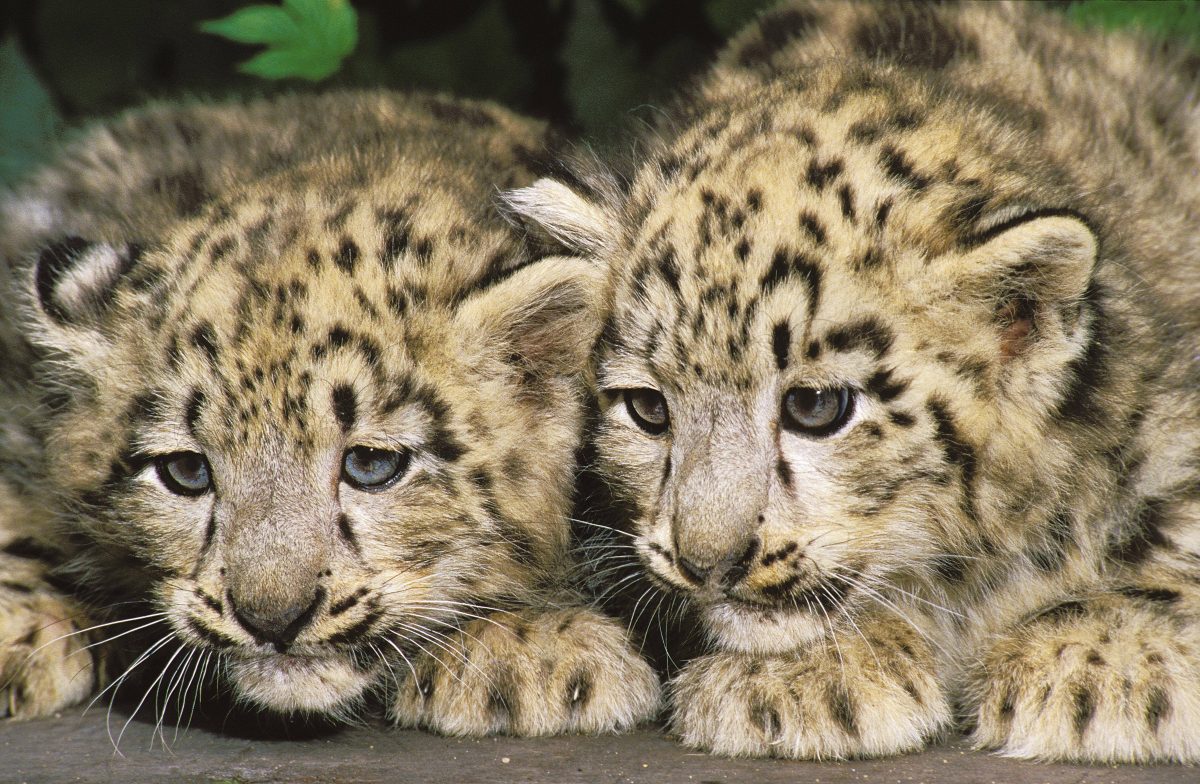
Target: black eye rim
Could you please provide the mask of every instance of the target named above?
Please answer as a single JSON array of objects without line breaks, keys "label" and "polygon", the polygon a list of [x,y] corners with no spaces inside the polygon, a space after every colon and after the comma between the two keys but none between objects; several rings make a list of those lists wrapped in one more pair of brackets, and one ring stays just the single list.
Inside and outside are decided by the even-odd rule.
[{"label": "black eye rim", "polygon": [[[651,435],[660,435],[666,432],[670,425],[670,414],[665,397],[659,390],[648,387],[622,389],[621,393],[627,413],[639,428]],[[651,394],[657,397],[662,407],[664,414],[664,420],[660,423],[652,422],[641,415],[634,403],[634,394]]]},{"label": "black eye rim", "polygon": [[[163,485],[171,492],[177,495],[188,497],[196,497],[204,495],[212,491],[213,487],[211,466],[203,453],[186,450],[182,450],[158,456],[153,461],[156,472]],[[201,462],[206,481],[203,487],[191,487],[179,481],[170,469],[171,464],[183,458],[198,458]]]},{"label": "black eye rim", "polygon": [[[341,481],[360,491],[371,493],[376,493],[384,491],[395,485],[407,474],[412,461],[412,452],[407,449],[394,449],[375,447],[363,444],[348,447],[344,452],[341,463]],[[376,483],[364,483],[354,478],[350,473],[347,467],[347,461],[356,450],[368,450],[397,456],[396,467],[386,479]]]},{"label": "black eye rim", "polygon": [[[786,390],[780,404],[780,422],[786,430],[812,438],[822,438],[830,436],[843,429],[853,415],[855,409],[856,393],[852,387],[791,387]],[[838,394],[839,409],[837,415],[827,424],[816,427],[809,427],[795,420],[789,411],[787,403],[789,395],[799,390],[810,390],[820,392],[834,392]]]}]

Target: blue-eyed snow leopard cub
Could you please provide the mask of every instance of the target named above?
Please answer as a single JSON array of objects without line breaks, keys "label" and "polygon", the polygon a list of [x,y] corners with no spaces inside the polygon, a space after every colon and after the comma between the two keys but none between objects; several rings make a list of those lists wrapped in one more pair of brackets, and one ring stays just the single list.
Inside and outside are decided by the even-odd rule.
[{"label": "blue-eyed snow leopard cub", "polygon": [[379,91],[234,102],[151,106],[90,127],[3,201],[0,349],[0,716],[40,716],[78,702],[106,681],[112,690],[145,673],[127,692],[160,707],[223,695],[265,711],[343,717],[380,691],[397,723],[452,733],[610,731],[629,727],[656,710],[657,680],[629,646],[623,628],[581,605],[565,587],[568,501],[580,414],[579,371],[598,325],[599,277],[587,263],[565,258],[534,258],[491,207],[496,189],[529,183],[548,142],[546,128],[491,104]]},{"label": "blue-eyed snow leopard cub", "polygon": [[961,725],[979,746],[1042,759],[1200,761],[1200,159],[1197,60],[1132,37],[1079,31],[1034,4],[788,3],[764,15],[731,43],[712,70],[655,131],[628,181],[586,167],[565,181],[544,180],[510,195],[511,206],[567,247],[611,266],[610,313],[594,358],[599,404],[593,467],[651,585],[685,601],[707,637],[708,651],[685,664],[670,686],[673,730],[689,745],[728,754],[818,758],[896,754]]}]

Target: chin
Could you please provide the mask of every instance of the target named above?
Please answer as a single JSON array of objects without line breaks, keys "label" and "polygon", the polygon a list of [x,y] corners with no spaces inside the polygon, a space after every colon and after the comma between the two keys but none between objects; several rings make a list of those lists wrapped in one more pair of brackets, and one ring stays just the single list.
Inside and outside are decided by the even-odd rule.
[{"label": "chin", "polygon": [[811,613],[801,610],[750,605],[738,602],[720,602],[704,608],[703,615],[707,632],[714,643],[723,650],[760,654],[783,653],[803,647],[826,636],[827,626]]},{"label": "chin", "polygon": [[377,675],[374,669],[364,671],[355,666],[349,658],[335,657],[316,658],[282,654],[232,659],[228,661],[228,678],[239,698],[262,709],[278,713],[344,713],[354,703],[360,700]]}]

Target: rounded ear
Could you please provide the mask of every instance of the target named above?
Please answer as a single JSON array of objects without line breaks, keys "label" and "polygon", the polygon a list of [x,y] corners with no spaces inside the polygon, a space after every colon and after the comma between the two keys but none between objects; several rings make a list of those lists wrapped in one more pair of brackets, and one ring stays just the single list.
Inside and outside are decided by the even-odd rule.
[{"label": "rounded ear", "polygon": [[586,260],[568,257],[547,257],[522,267],[503,280],[471,296],[461,304],[454,318],[461,334],[471,335],[482,341],[484,352],[499,353],[507,361],[520,365],[535,376],[573,375],[584,369],[601,326],[605,279],[601,269]]},{"label": "rounded ear", "polygon": [[81,237],[69,236],[44,247],[38,255],[33,278],[36,303],[47,318],[59,327],[92,327],[112,303],[117,283],[133,267],[141,253],[140,246],[133,244],[115,245],[91,242]]},{"label": "rounded ear", "polygon": [[555,245],[572,254],[595,256],[610,248],[617,238],[618,224],[608,206],[601,199],[582,195],[567,185],[554,179],[544,178],[527,187],[506,192],[502,196],[502,208],[518,219],[540,240]]},{"label": "rounded ear", "polygon": [[1091,228],[1079,215],[1060,211],[1042,211],[1024,214],[990,228],[976,238],[973,249],[960,260],[958,272],[968,290],[983,291],[1001,337],[1001,353],[1007,358],[1019,356],[1036,336],[1041,321],[1084,299],[1090,285],[1099,252],[1099,240]]}]

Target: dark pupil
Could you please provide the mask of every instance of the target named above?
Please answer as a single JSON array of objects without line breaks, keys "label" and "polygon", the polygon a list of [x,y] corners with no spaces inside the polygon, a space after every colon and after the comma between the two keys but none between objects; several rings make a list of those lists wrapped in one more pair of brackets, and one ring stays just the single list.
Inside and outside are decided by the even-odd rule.
[{"label": "dark pupil", "polygon": [[355,447],[347,452],[344,462],[344,472],[353,483],[363,486],[375,486],[386,482],[395,476],[403,466],[403,455],[398,452],[367,447]]},{"label": "dark pupil", "polygon": [[189,452],[168,457],[162,465],[167,475],[167,482],[171,489],[177,492],[183,492],[200,493],[208,489],[210,482],[208,465],[203,455]]},{"label": "dark pupil", "polygon": [[633,400],[634,407],[641,418],[652,424],[659,425],[664,424],[666,420],[665,408],[661,396],[653,393],[635,393]]},{"label": "dark pupil", "polygon": [[841,405],[839,394],[834,391],[810,388],[798,388],[790,391],[787,400],[788,413],[797,424],[803,427],[821,427],[829,424],[839,417]]}]

